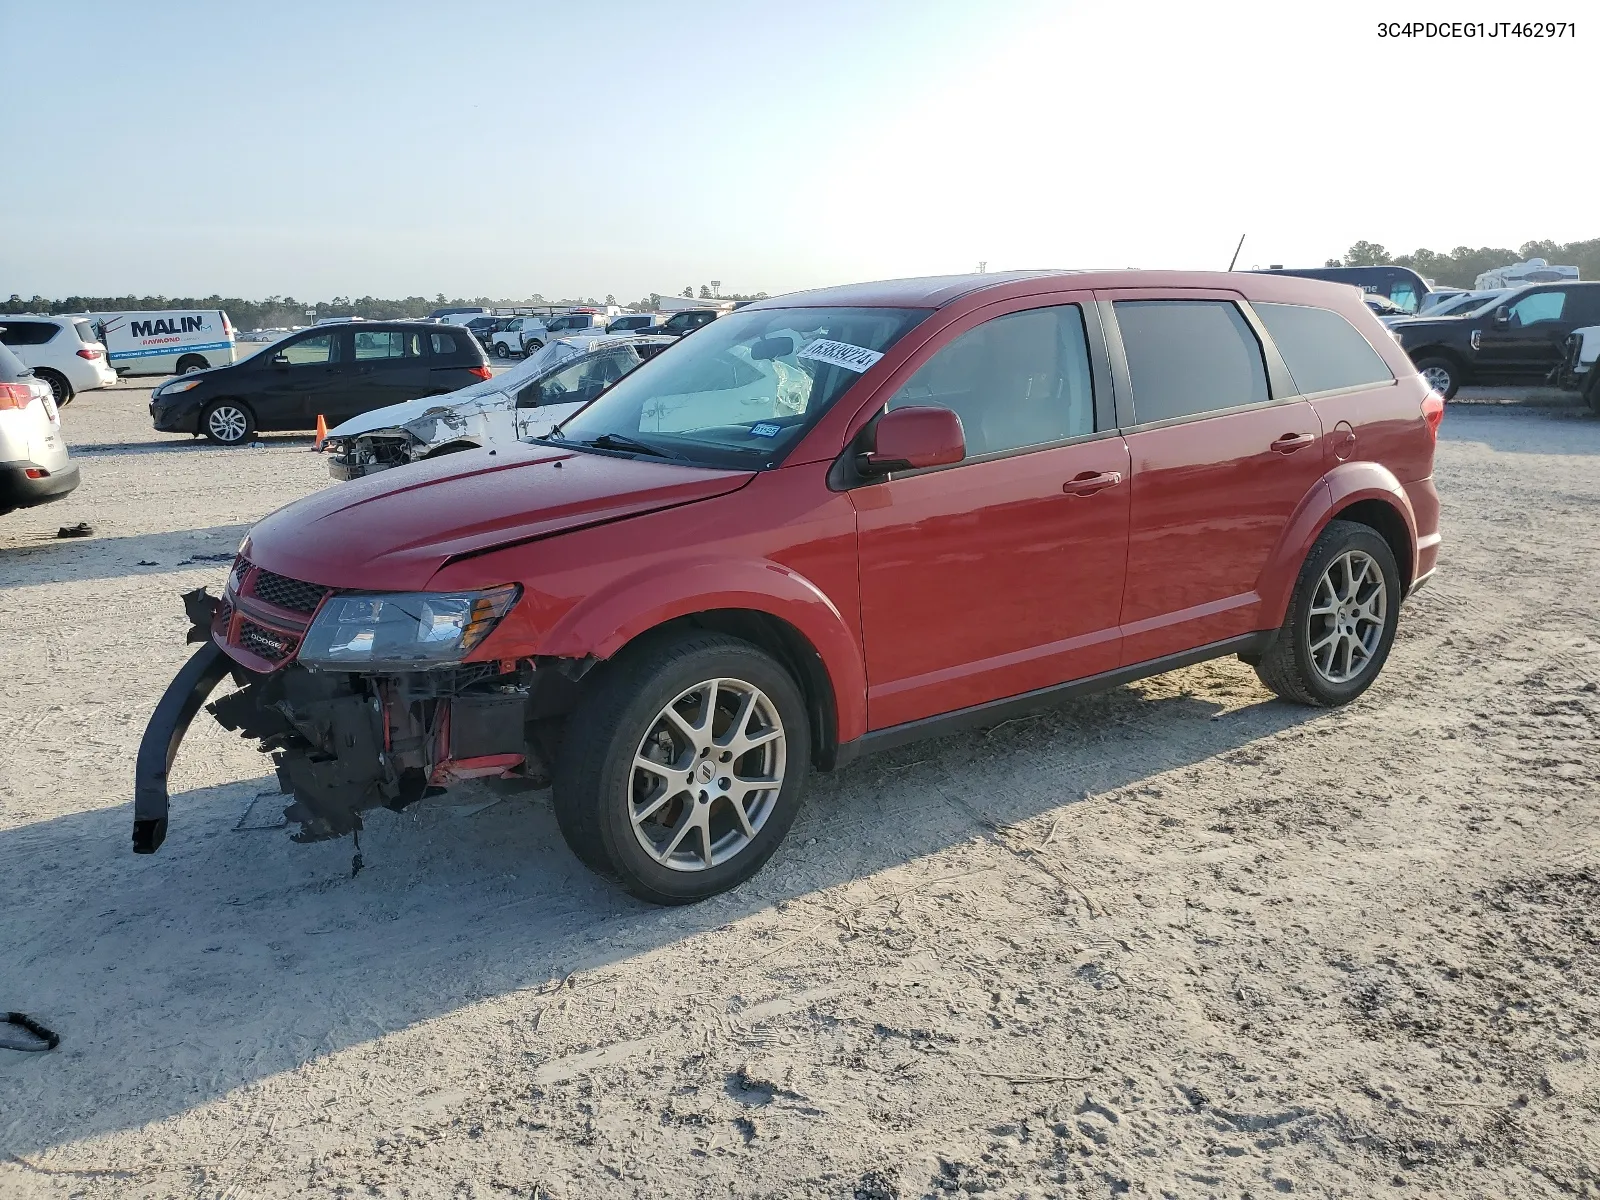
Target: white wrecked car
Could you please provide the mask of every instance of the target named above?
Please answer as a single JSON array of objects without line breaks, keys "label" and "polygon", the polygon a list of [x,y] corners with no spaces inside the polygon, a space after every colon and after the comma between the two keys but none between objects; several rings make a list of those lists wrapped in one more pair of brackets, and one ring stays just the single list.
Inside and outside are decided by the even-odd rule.
[{"label": "white wrecked car", "polygon": [[493,378],[441,396],[424,397],[360,414],[329,431],[324,447],[332,451],[328,470],[336,480],[349,480],[430,457],[544,435],[638,365],[678,340],[669,336],[639,335],[622,337],[561,339],[547,344],[512,369]]}]

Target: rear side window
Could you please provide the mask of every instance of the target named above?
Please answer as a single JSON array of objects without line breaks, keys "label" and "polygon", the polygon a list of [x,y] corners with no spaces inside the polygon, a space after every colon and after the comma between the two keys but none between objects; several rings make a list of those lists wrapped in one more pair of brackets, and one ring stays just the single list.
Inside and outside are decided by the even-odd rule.
[{"label": "rear side window", "polygon": [[1260,342],[1235,304],[1224,301],[1159,300],[1153,301],[1115,301],[1114,308],[1131,376],[1135,423],[1140,424],[1183,418],[1266,401],[1270,398]]},{"label": "rear side window", "polygon": [[431,348],[434,356],[455,356],[458,352],[457,341],[451,335],[443,333],[431,333]]},{"label": "rear side window", "polygon": [[0,343],[11,346],[29,346],[47,344],[58,331],[59,327],[53,323],[10,319],[0,316],[0,325],[5,326],[0,333]]},{"label": "rear side window", "polygon": [[1300,393],[1307,394],[1357,386],[1386,384],[1394,380],[1391,370],[1362,334],[1337,312],[1312,306],[1256,302],[1253,306],[1282,356]]},{"label": "rear side window", "polygon": [[1081,311],[1076,304],[1023,311],[994,318],[960,335],[936,352],[890,399],[888,407],[933,406],[950,408],[961,418],[969,457],[1006,452],[1089,434],[1095,432],[1092,378]]},{"label": "rear side window", "polygon": [[86,344],[93,344],[99,342],[99,336],[97,328],[91,321],[81,321],[73,323],[80,341]]},{"label": "rear side window", "polygon": [[420,355],[420,335],[397,330],[383,331],[357,331],[354,336],[354,357],[356,361],[413,357]]}]

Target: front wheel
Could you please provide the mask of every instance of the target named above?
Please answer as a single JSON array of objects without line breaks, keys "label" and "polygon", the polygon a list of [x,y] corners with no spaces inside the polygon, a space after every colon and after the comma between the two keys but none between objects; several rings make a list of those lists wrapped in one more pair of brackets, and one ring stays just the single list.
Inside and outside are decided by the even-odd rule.
[{"label": "front wheel", "polygon": [[1302,704],[1326,707],[1348,704],[1368,688],[1382,669],[1396,633],[1401,595],[1398,568],[1388,543],[1370,526],[1335,519],[1319,536],[1301,569],[1284,622],[1256,670],[1261,681],[1278,696]]},{"label": "front wheel", "polygon": [[754,645],[716,633],[690,633],[649,638],[598,669],[592,686],[571,715],[554,776],[554,807],[563,835],[579,858],[597,872],[614,875],[639,898],[659,904],[686,904],[724,892],[754,875],[773,854],[795,817],[809,771],[810,731],[806,706],[796,682],[778,662]]},{"label": "front wheel", "polygon": [[1422,359],[1415,364],[1419,373],[1427,384],[1443,398],[1449,400],[1455,396],[1461,385],[1461,368],[1453,360],[1442,357],[1431,357]]},{"label": "front wheel", "polygon": [[505,359],[510,357],[510,353],[508,345],[503,342],[496,342],[493,346],[493,353],[495,357]]},{"label": "front wheel", "polygon": [[236,445],[246,441],[254,431],[254,418],[249,408],[240,402],[228,400],[212,403],[202,414],[200,425],[202,431],[209,440],[224,445]]}]

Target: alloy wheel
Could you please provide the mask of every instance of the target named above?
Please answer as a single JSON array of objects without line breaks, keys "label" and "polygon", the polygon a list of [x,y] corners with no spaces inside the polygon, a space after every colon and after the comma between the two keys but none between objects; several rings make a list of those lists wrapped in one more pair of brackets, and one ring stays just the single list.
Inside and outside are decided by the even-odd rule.
[{"label": "alloy wheel", "polygon": [[207,418],[207,429],[217,441],[227,443],[236,442],[243,438],[248,427],[248,417],[238,408],[231,405],[219,405],[211,410]]},{"label": "alloy wheel", "polygon": [[1352,549],[1340,554],[1328,566],[1315,589],[1309,613],[1309,653],[1313,667],[1328,683],[1343,684],[1354,680],[1367,669],[1382,642],[1387,616],[1387,586],[1378,563],[1364,551]]},{"label": "alloy wheel", "polygon": [[739,679],[719,678],[702,682],[678,694],[651,722],[635,752],[628,778],[628,809],[635,838],[653,860],[674,871],[702,871],[727,862],[748,848],[774,810],[783,785],[786,760],[786,734],[776,706],[760,688]]},{"label": "alloy wheel", "polygon": [[1431,366],[1420,372],[1423,379],[1433,391],[1437,392],[1441,396],[1446,395],[1450,388],[1452,382],[1452,378],[1448,370],[1440,366]]}]

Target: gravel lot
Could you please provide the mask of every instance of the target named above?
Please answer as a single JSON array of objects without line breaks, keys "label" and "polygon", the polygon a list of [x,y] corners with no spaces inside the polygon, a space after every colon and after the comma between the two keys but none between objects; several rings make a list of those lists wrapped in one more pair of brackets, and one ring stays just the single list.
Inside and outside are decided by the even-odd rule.
[{"label": "gravel lot", "polygon": [[[1600,691],[1600,421],[1581,411],[1451,406],[1437,466],[1446,537],[1439,579],[1406,608],[1386,674],[1353,708],[1321,713],[1273,701],[1240,662],[1211,663],[983,731],[908,748],[820,779],[787,844],[764,873],[734,893],[686,910],[648,909],[586,874],[562,845],[544,793],[474,789],[368,823],[364,872],[351,879],[349,842],[296,847],[277,829],[264,758],[202,716],[177,762],[169,842],[152,858],[129,853],[133,759],[147,715],[186,653],[179,591],[221,583],[227,559],[253,519],[329,481],[307,438],[268,435],[265,449],[222,450],[149,431],[144,387],[80,395],[63,416],[85,483],[66,501],[1,521],[0,1009],[24,1009],[63,1034],[54,1054],[0,1053],[0,1193],[8,1197],[544,1196],[1274,1196],[1544,1197],[1600,1194]],[[90,540],[55,541],[57,525],[93,524]]]}]

